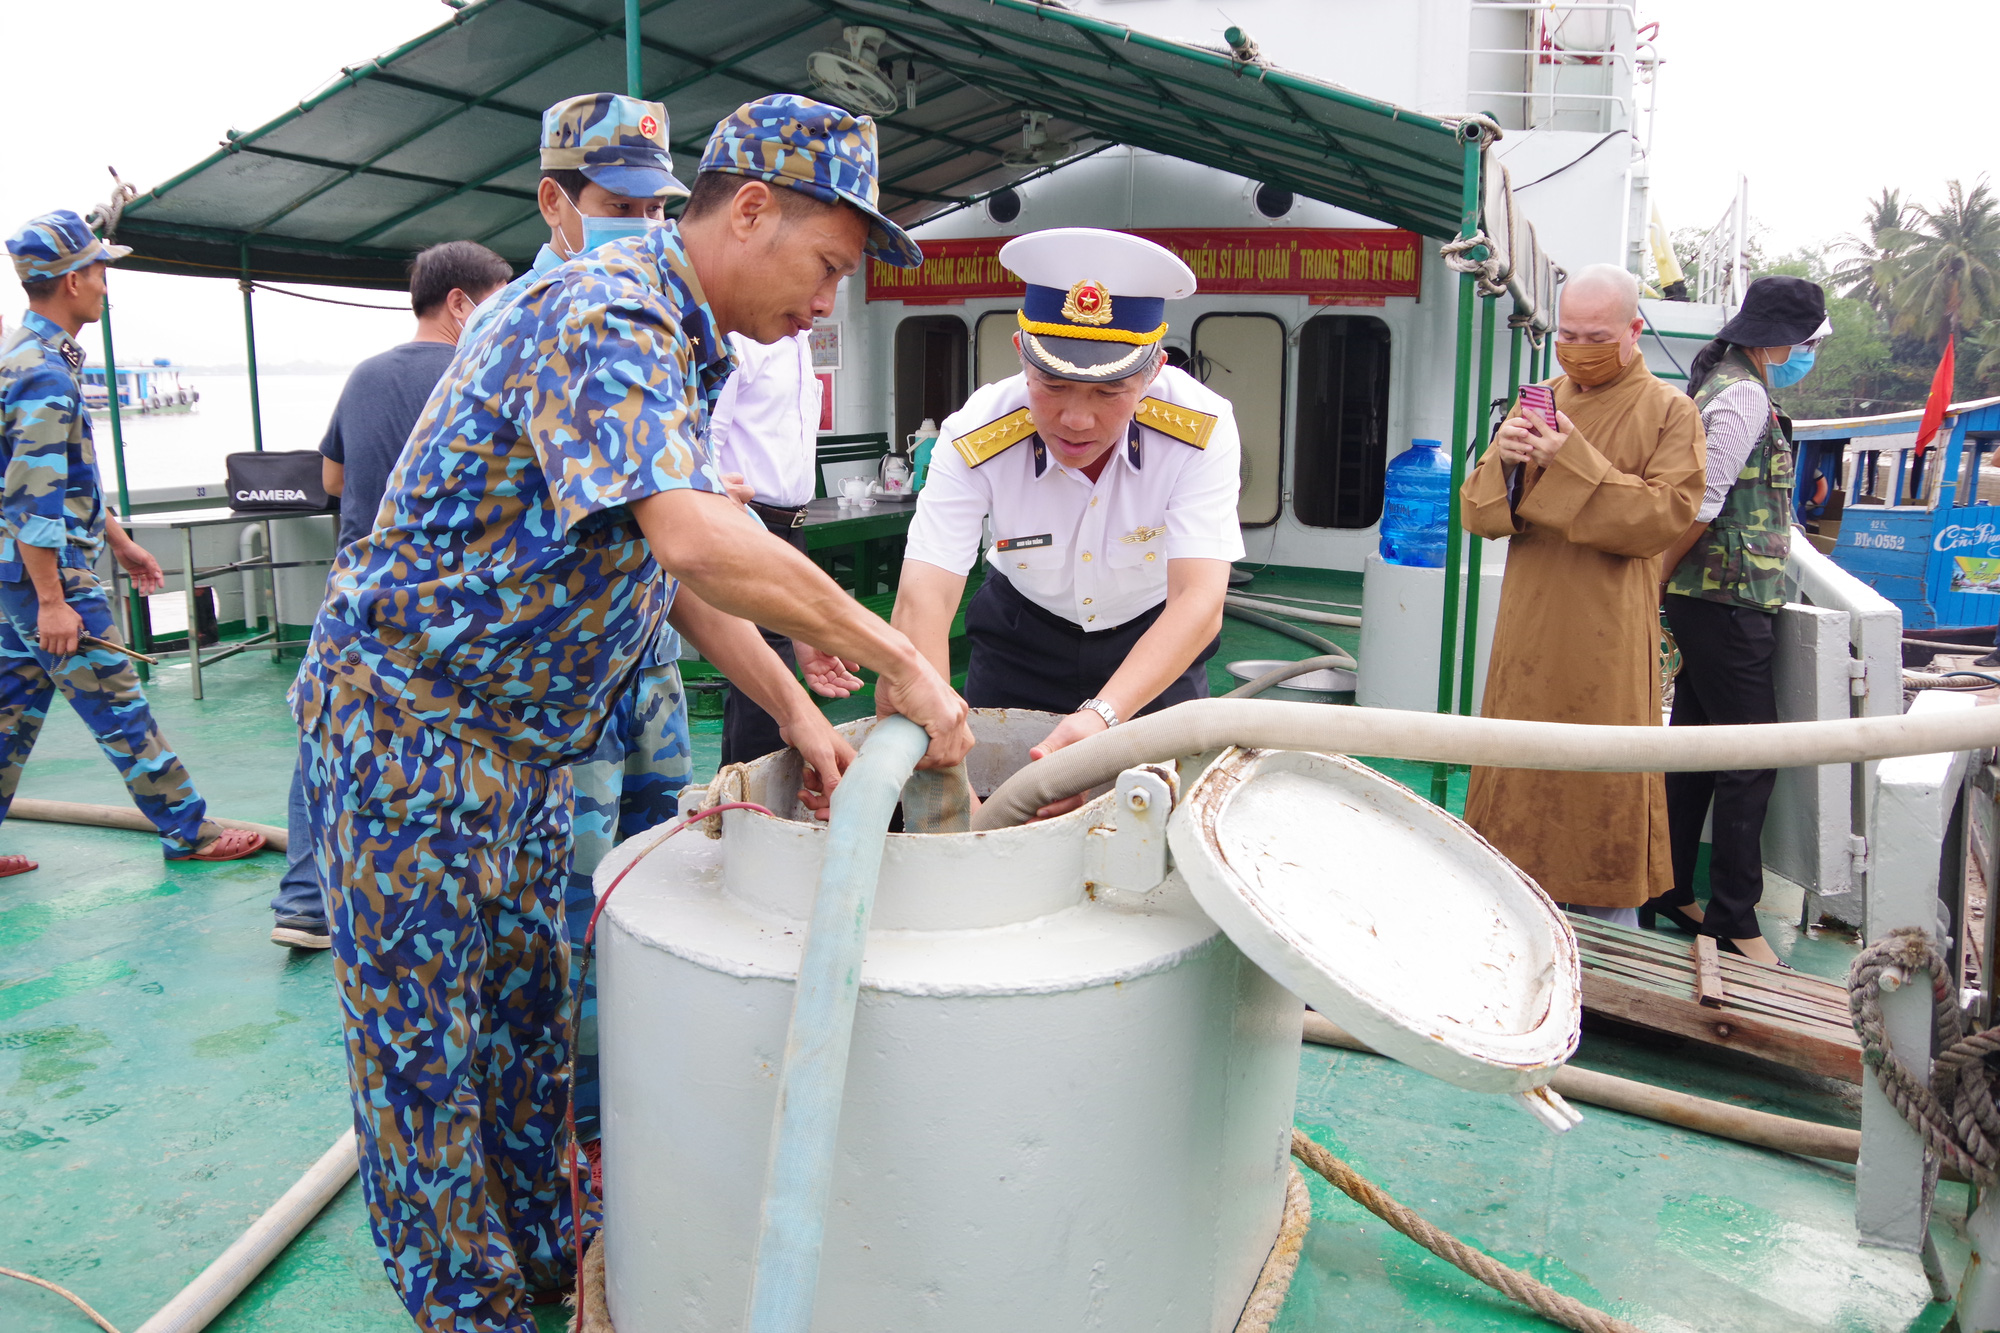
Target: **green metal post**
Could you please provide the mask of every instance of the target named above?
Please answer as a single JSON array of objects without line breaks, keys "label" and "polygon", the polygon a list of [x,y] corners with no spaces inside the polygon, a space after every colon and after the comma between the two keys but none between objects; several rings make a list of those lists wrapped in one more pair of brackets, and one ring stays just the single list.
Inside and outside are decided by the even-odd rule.
[{"label": "green metal post", "polygon": [[[122,438],[122,418],[112,325],[111,304],[107,295],[102,309],[101,323],[114,470],[117,490],[117,515],[121,520],[130,518],[131,509]],[[145,652],[150,646],[141,609],[142,597],[135,585],[128,588],[128,637],[139,651]],[[151,675],[146,663],[134,663],[140,680],[146,683]]]},{"label": "green metal post", "polygon": [[642,50],[640,26],[640,0],[624,0],[624,24],[627,95],[636,98],[644,98],[642,64]]},{"label": "green metal post", "polygon": [[120,519],[130,518],[130,503],[123,448],[121,406],[119,400],[117,363],[115,357],[110,300],[106,295],[100,320],[105,364],[113,458],[118,500],[117,514]]},{"label": "green metal post", "polygon": [[[1467,571],[1462,620],[1462,654],[1458,685],[1458,712],[1466,716],[1475,712],[1474,689],[1483,538],[1467,533]],[[1486,297],[1482,302],[1480,329],[1478,390],[1473,403],[1473,421],[1466,463],[1469,468],[1474,462],[1473,454],[1483,450],[1487,443],[1490,429],[1497,297]]]},{"label": "green metal post", "polygon": [[[1461,546],[1459,489],[1463,483],[1469,409],[1475,292],[1473,274],[1462,273],[1459,280],[1450,487],[1436,712],[1452,712],[1461,565]],[[1481,157],[1479,133],[1475,127],[1470,138],[1464,140],[1460,238],[1468,238],[1478,233]],[[1433,767],[1431,798],[1436,805],[1445,805],[1451,766],[1439,763]]]},{"label": "green metal post", "polygon": [[250,277],[247,249],[247,244],[241,251],[241,276],[239,286],[242,293],[246,342],[250,411],[254,450],[261,452],[263,448],[259,379],[253,311],[253,285]]}]

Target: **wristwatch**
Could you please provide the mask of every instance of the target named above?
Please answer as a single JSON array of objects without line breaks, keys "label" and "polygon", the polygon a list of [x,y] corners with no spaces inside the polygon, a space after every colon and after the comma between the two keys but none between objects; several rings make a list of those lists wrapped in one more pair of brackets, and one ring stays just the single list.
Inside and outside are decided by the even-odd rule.
[{"label": "wristwatch", "polygon": [[1075,711],[1089,710],[1097,713],[1105,722],[1108,728],[1116,727],[1121,722],[1114,706],[1104,699],[1094,697],[1081,702]]}]

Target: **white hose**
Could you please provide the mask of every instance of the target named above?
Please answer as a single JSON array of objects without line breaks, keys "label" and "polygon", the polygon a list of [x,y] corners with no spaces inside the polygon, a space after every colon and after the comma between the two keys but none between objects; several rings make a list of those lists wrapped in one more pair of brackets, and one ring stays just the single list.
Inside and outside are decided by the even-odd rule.
[{"label": "white hose", "polygon": [[[156,834],[158,829],[133,807],[57,801],[32,798],[17,798],[8,811],[8,818],[119,829]],[[286,829],[259,823],[209,816],[205,820],[222,828],[262,833],[268,849],[280,852],[288,851],[288,833]]]},{"label": "white hose", "polygon": [[1310,622],[1343,627],[1359,627],[1362,623],[1361,616],[1319,611],[1260,600],[1236,594],[1228,594],[1225,598],[1226,605]]},{"label": "white hose", "polygon": [[136,1333],[196,1333],[221,1314],[325,1207],[357,1171],[357,1139],[353,1129],[346,1130],[311,1168],[210,1265],[138,1329]]},{"label": "white hose", "polygon": [[1620,772],[1716,771],[1848,764],[1897,756],[1981,750],[2000,745],[2000,709],[1777,724],[1691,727],[1603,726],[1534,722],[1243,699],[1212,699],[1187,702],[1090,737],[1016,771],[975,813],[973,828],[984,830],[1020,824],[1045,805],[1115,779],[1125,768],[1237,745],[1521,769]]}]

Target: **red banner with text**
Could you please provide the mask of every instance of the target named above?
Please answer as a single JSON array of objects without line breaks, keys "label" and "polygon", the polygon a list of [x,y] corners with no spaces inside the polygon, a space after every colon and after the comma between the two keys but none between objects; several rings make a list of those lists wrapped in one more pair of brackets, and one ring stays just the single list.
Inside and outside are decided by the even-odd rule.
[{"label": "red banner with text", "polygon": [[[1384,297],[1418,295],[1421,266],[1420,237],[1404,230],[1246,228],[1153,230],[1134,232],[1175,252],[1194,272],[1203,294],[1284,294],[1309,296],[1317,303],[1380,304]],[[916,269],[898,269],[875,259],[869,262],[866,299],[925,304],[1022,295],[1024,285],[1000,264],[998,254],[1008,237],[923,240],[924,263]]]}]

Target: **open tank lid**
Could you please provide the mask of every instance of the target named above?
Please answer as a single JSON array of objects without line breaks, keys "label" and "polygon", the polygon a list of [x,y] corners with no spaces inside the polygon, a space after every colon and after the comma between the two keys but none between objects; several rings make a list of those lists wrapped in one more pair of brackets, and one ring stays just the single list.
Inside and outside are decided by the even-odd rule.
[{"label": "open tank lid", "polygon": [[1173,814],[1168,835],[1175,862],[1201,906],[1249,958],[1316,1010],[1383,1054],[1459,1086],[1481,1091],[1516,1093],[1544,1085],[1576,1048],[1580,1030],[1580,974],[1575,938],[1562,913],[1533,882],[1467,825],[1390,779],[1344,757],[1302,752],[1230,749],[1205,770]]}]

